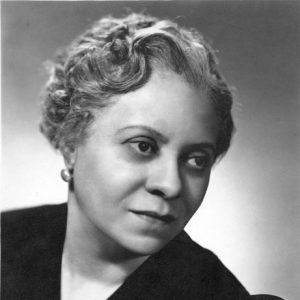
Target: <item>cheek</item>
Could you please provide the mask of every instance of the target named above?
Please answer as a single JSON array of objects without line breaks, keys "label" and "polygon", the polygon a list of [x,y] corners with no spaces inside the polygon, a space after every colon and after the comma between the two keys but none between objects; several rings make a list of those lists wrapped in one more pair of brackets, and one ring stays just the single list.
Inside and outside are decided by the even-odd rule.
[{"label": "cheek", "polygon": [[188,215],[192,216],[197,210],[201,204],[203,200],[208,186],[209,180],[209,175],[211,174],[207,174],[207,175],[201,178],[187,180],[186,182],[187,190],[186,188],[187,194],[185,198],[188,199],[185,201],[188,214]]},{"label": "cheek", "polygon": [[89,153],[83,152],[79,153],[77,162],[74,171],[75,188],[81,196],[81,198],[96,198],[97,201],[109,200],[107,204],[110,205],[110,202],[119,201],[123,198],[125,198],[135,190],[142,184],[143,179],[141,170],[132,166],[132,165],[125,161],[113,152],[112,148],[108,149],[102,148],[100,152],[95,153],[90,151]]}]

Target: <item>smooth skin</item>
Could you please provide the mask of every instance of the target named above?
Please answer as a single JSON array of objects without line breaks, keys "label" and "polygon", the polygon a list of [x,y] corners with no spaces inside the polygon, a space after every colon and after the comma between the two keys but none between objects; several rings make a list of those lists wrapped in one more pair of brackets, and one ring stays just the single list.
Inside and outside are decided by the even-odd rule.
[{"label": "smooth skin", "polygon": [[180,75],[170,72],[154,72],[147,84],[135,91],[112,97],[113,104],[95,113],[95,119],[89,129],[89,137],[75,151],[65,158],[66,164],[74,169],[74,191],[69,191],[67,229],[63,259],[64,274],[68,274],[65,281],[65,286],[70,286],[79,278],[84,291],[84,283],[96,278],[102,287],[104,296],[111,294],[125,279],[132,272],[146,260],[148,256],[160,250],[172,239],[181,232],[201,204],[208,186],[211,168],[215,160],[215,151],[218,128],[217,116],[210,101],[198,90],[186,82]]}]

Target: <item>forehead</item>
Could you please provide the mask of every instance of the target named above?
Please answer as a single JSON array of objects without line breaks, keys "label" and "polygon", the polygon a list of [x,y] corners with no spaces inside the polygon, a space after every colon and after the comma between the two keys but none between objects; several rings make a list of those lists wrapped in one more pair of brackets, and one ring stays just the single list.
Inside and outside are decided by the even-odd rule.
[{"label": "forehead", "polygon": [[142,125],[149,126],[167,136],[172,136],[182,134],[189,136],[193,135],[196,139],[198,134],[200,137],[206,136],[212,139],[217,126],[217,120],[215,112],[211,103],[202,92],[186,82],[184,78],[179,75],[172,72],[155,72],[144,86],[135,91],[113,97],[113,104],[103,111],[97,114],[95,122],[95,127],[100,126],[111,132],[115,131],[127,126]]}]

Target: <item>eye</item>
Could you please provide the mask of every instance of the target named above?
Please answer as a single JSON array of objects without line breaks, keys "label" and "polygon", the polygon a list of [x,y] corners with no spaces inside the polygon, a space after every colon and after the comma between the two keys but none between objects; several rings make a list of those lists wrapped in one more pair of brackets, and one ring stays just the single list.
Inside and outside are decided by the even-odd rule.
[{"label": "eye", "polygon": [[135,139],[129,141],[130,146],[137,152],[143,155],[148,155],[153,154],[157,152],[157,146],[155,142],[156,141],[148,140]]},{"label": "eye", "polygon": [[201,170],[204,170],[209,167],[210,163],[210,158],[208,156],[204,155],[200,156],[195,156],[187,158],[186,163],[193,168]]},{"label": "eye", "polygon": [[144,152],[151,152],[152,150],[152,148],[150,144],[146,142],[140,142],[136,143],[139,150],[139,151]]}]

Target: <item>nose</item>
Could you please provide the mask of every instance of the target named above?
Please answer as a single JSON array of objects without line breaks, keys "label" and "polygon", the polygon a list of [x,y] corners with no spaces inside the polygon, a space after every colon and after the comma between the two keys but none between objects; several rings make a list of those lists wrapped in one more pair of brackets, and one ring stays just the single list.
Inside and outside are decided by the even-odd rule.
[{"label": "nose", "polygon": [[178,163],[170,161],[165,163],[158,162],[156,166],[152,166],[149,170],[148,177],[146,183],[146,189],[149,193],[163,197],[165,199],[174,199],[179,197],[181,193],[182,189],[182,182]]}]

